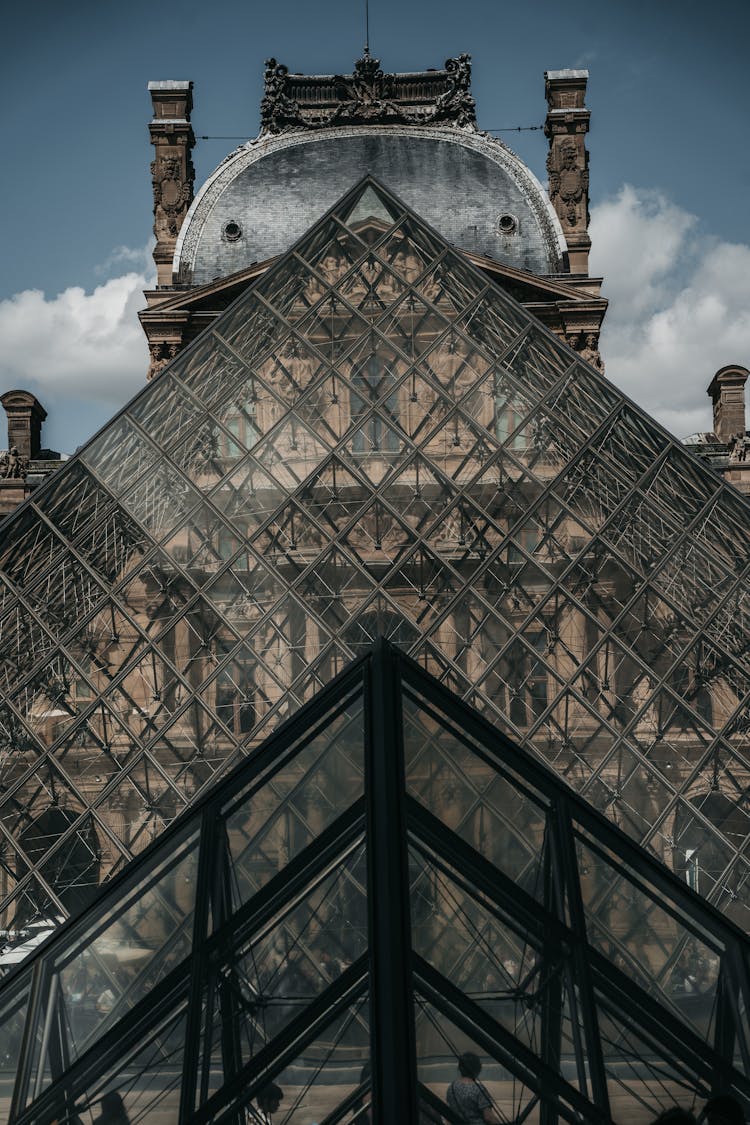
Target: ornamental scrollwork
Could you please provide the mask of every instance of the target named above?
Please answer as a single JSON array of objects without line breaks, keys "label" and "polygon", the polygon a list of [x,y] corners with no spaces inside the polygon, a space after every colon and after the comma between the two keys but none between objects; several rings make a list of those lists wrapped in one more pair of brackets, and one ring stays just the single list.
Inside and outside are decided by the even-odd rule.
[{"label": "ornamental scrollwork", "polygon": [[192,200],[192,184],[193,180],[192,165],[190,163],[183,179],[181,158],[174,155],[165,155],[151,162],[152,183],[154,198],[154,235],[158,241],[176,237],[185,214]]},{"label": "ornamental scrollwork", "polygon": [[549,174],[549,194],[560,218],[572,227],[581,223],[585,226],[588,220],[587,207],[589,180],[588,170],[581,166],[581,159],[577,142],[572,136],[565,136],[559,145],[551,150],[547,158],[547,170]]},{"label": "ornamental scrollwork", "polygon": [[[448,59],[442,72],[435,71],[413,76],[384,73],[378,60],[366,52],[357,60],[351,75],[317,76],[290,75],[288,68],[272,58],[266,61],[264,76],[264,96],[261,103],[261,130],[266,134],[360,124],[441,125],[476,129],[475,102],[470,92],[471,60],[467,53]],[[418,97],[407,91],[407,86],[420,86]],[[314,94],[306,93],[306,86],[313,86]]]}]

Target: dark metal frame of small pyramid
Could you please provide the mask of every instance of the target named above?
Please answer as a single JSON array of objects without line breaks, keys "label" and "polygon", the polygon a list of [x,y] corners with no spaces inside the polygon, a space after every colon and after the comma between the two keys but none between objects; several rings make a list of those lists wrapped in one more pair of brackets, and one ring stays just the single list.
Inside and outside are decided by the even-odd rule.
[{"label": "dark metal frame of small pyramid", "polygon": [[[618,1079],[616,1060],[599,1024],[603,1014],[621,1028],[620,1050],[628,1056],[627,1032],[634,1031],[643,1048],[641,1077],[645,1106],[658,1112],[662,1079],[668,1071],[678,1076],[685,1100],[730,1091],[750,1104],[750,1057],[745,1013],[750,1009],[749,938],[534,760],[395,648],[381,641],[286,723],[99,894],[97,901],[65,926],[0,984],[0,1012],[5,1026],[20,1018],[17,1072],[9,1125],[43,1125],[94,1105],[104,1088],[125,1089],[134,1052],[181,1009],[184,1044],[179,1069],[180,1123],[239,1122],[250,1100],[338,1015],[368,996],[372,1074],[359,1086],[351,1080],[339,1106],[325,1117],[326,1125],[345,1120],[372,1088],[375,1122],[415,1125],[425,1108],[452,1119],[446,1104],[418,1080],[415,1032],[416,996],[452,1021],[530,1093],[521,1121],[538,1105],[541,1122],[610,1122],[609,1093]],[[264,921],[283,914],[325,867],[336,866],[359,837],[367,846],[368,949],[297,1013],[280,1031],[243,1058],[239,1025],[250,1020],[232,986],[233,959]],[[225,893],[233,861],[225,829],[239,802],[252,803],[259,782],[268,785],[356,697],[364,702],[364,791],[259,891],[233,909]],[[540,962],[538,983],[528,985],[528,1002],[540,1008],[542,1033],[535,1050],[496,1019],[481,996],[466,996],[459,967],[451,980],[435,967],[436,949],[420,948],[409,899],[408,847],[461,875],[466,905],[475,896],[511,929],[531,938]],[[165,972],[148,993],[117,998],[123,1010],[77,1045],[70,1030],[71,983],[62,976],[73,957],[96,956],[95,944],[149,875],[182,851],[191,839],[198,858],[193,905],[181,925],[191,931],[191,952]],[[610,861],[612,873],[658,897],[660,908],[686,926],[720,957],[715,1018],[708,1041],[677,1008],[622,970],[595,939],[596,920],[582,894],[580,847],[583,838]],[[504,778],[545,810],[545,892],[541,900],[445,825],[415,788],[423,735],[405,726],[404,706],[416,707],[429,723],[428,741],[448,735],[448,753],[469,751],[489,774]],[[563,1031],[562,990],[579,1005],[573,1036]],[[221,1064],[216,1062],[205,1027],[219,1010],[213,1031],[221,1038]],[[205,1069],[220,1065],[223,1083],[208,1094]],[[561,1070],[562,1053],[577,1060],[573,1082]],[[207,998],[214,988],[226,1001],[214,1007]]]},{"label": "dark metal frame of small pyramid", "polygon": [[[473,417],[471,386],[454,398],[442,391],[442,427],[472,445],[454,480],[431,464],[422,436],[399,432],[401,464],[434,469],[449,510],[472,530],[461,551],[441,560],[424,534],[415,534],[391,571],[416,582],[413,613],[437,610],[424,628],[404,617],[402,644],[529,746],[559,761],[571,780],[593,794],[647,843],[667,838],[666,817],[682,809],[724,858],[706,893],[732,910],[744,901],[749,869],[740,843],[714,823],[691,795],[704,775],[708,794],[724,785],[739,809],[747,788],[748,645],[750,546],[747,503],[564,346],[369,176],[343,198],[303,239],[3,525],[0,622],[4,627],[0,768],[12,775],[4,795],[2,860],[15,896],[43,897],[49,913],[67,912],[50,875],[54,859],[90,828],[108,843],[113,872],[138,848],[118,839],[97,810],[137,775],[132,759],[150,764],[159,782],[141,796],[153,830],[191,800],[157,758],[181,718],[194,707],[223,751],[217,774],[240,755],[250,739],[231,731],[207,701],[207,693],[242,652],[262,662],[257,622],[248,643],[206,591],[218,589],[214,574],[179,553],[169,535],[192,516],[214,570],[239,582],[244,552],[277,583],[264,622],[282,601],[314,620],[327,637],[328,672],[314,663],[283,686],[259,729],[264,732],[369,640],[355,641],[330,624],[314,601],[319,574],[295,561],[294,536],[280,523],[287,510],[323,537],[321,523],[304,505],[312,477],[278,489],[278,506],[223,559],[216,543],[237,529],[217,498],[238,469],[261,464],[282,426],[295,428],[320,449],[315,473],[337,461],[364,490],[362,505],[405,527],[395,501],[396,469],[371,486],[358,458],[344,452],[352,426],[336,442],[315,431],[309,386],[255,443],[242,446],[219,415],[227,397],[253,379],[259,357],[269,355],[268,324],[274,325],[275,340],[314,348],[282,308],[300,277],[314,277],[365,336],[374,330],[334,283],[304,257],[332,224],[345,235],[347,214],[365,191],[372,191],[433,253],[422,274],[447,273],[446,290],[466,292],[472,320],[458,302],[446,329],[485,358],[528,406],[522,424],[501,440]],[[71,828],[41,856],[25,852],[13,824],[29,814],[31,777],[39,793],[73,808]],[[183,599],[153,638],[126,599],[129,581],[152,567]],[[233,640],[197,686],[166,647],[178,621],[196,634],[196,647],[225,628]],[[349,543],[354,516],[323,541],[319,560],[345,550],[356,575],[371,583],[368,606],[376,624],[395,609],[385,577],[374,579]],[[594,651],[562,674],[539,644],[560,645],[559,620],[572,605],[595,633]],[[467,591],[476,596],[485,620],[467,626],[460,659],[439,650],[435,621],[444,620]],[[132,650],[100,690],[85,662],[88,643],[107,656],[106,615],[114,637],[123,622],[134,637]],[[637,705],[609,699],[606,687],[609,653],[654,679]],[[217,482],[199,487],[195,449],[207,425],[225,444],[235,441],[236,465],[215,470]],[[63,731],[49,746],[37,735],[25,699],[48,697],[64,714]],[[153,695],[164,718],[128,725],[130,678],[145,681],[153,669]],[[609,565],[627,589],[605,625],[596,619],[597,572]],[[89,798],[68,763],[87,741],[105,776],[102,791]],[[488,631],[501,615],[487,593],[492,583],[502,599],[521,598],[523,617],[500,646]],[[715,726],[700,711],[701,684],[725,684],[732,700]],[[556,541],[555,504],[587,529],[589,551]],[[684,783],[671,784],[669,771],[686,729],[699,747]],[[463,668],[471,627],[490,636],[479,681]],[[505,528],[479,493],[489,477],[483,466],[496,471],[509,522]],[[650,813],[626,795],[644,776],[657,793]],[[427,308],[425,293],[383,261],[395,284]],[[199,743],[176,780],[208,772]],[[341,382],[341,336],[331,332],[329,372]],[[367,443],[371,418],[393,425],[374,400],[358,423]],[[551,450],[564,451],[557,475],[534,474]],[[569,714],[578,708],[595,728],[592,736],[569,729]],[[555,691],[532,705],[535,667]],[[536,604],[525,605],[535,574],[548,586]],[[90,689],[82,705],[72,701],[70,681],[76,678]],[[153,530],[168,508],[181,513],[166,532]],[[181,702],[170,714],[158,675]],[[590,770],[595,736],[611,741]],[[519,537],[535,528],[548,556]],[[239,503],[252,491],[252,474],[233,490]],[[528,714],[527,730],[514,728],[513,705]],[[613,784],[604,770],[617,756],[622,778]],[[422,590],[421,575],[440,568],[442,577]],[[116,736],[131,749],[119,757],[110,750]],[[523,455],[513,445],[522,431],[531,435]],[[206,375],[218,352],[225,366]],[[258,544],[261,531],[270,544],[266,557]],[[396,380],[405,391],[409,370]],[[512,667],[528,670],[509,680]]]}]

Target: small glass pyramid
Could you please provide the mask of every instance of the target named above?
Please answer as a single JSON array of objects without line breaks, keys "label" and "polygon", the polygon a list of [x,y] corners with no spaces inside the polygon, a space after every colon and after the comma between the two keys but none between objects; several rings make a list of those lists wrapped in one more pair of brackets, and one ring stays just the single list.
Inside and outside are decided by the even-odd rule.
[{"label": "small glass pyramid", "polygon": [[407,1125],[458,1120],[457,1056],[475,1055],[485,1104],[501,1121],[619,1122],[644,1125],[673,1103],[692,1104],[717,1087],[749,1102],[747,936],[540,764],[392,646],[379,642],[311,700],[97,894],[94,902],[0,982],[0,1097],[9,1125],[95,1120],[110,1101],[124,1106],[130,1121],[206,1123],[280,1120],[295,1125],[352,1121]]}]

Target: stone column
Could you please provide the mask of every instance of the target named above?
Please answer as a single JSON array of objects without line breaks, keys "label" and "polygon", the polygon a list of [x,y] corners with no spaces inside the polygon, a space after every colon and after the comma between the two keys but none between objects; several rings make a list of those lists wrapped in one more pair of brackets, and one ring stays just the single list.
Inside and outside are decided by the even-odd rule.
[{"label": "stone column", "polygon": [[155,157],[151,164],[151,170],[154,199],[154,232],[156,244],[153,254],[157,269],[157,287],[172,285],[172,263],[178,234],[193,197],[194,170],[191,157],[196,138],[189,120],[192,107],[192,81],[150,81],[148,85],[153,105],[153,118],[149,124],[150,138],[155,148]]},{"label": "stone column", "polygon": [[544,130],[550,144],[547,165],[549,177],[549,195],[559,218],[568,244],[570,270],[572,274],[588,275],[588,259],[591,242],[588,232],[589,214],[588,208],[589,188],[588,152],[585,146],[585,136],[589,129],[590,112],[584,107],[588,70],[566,70],[545,72],[545,93],[548,109]]}]

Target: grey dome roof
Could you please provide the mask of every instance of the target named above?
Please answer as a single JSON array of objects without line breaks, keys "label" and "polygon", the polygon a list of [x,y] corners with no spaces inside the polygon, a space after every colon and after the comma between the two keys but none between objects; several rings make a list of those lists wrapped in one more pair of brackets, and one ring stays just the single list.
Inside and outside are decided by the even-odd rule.
[{"label": "grey dome roof", "polygon": [[202,285],[284,252],[359,179],[370,173],[432,225],[448,241],[461,248],[539,274],[560,272],[566,247],[559,221],[543,188],[524,164],[502,142],[481,133],[462,129],[371,125],[262,136],[235,151],[213,172],[194,201],[184,223],[175,249],[174,270],[180,284]]}]

